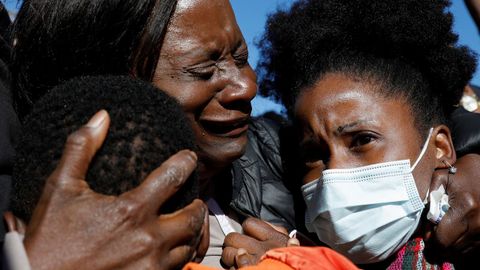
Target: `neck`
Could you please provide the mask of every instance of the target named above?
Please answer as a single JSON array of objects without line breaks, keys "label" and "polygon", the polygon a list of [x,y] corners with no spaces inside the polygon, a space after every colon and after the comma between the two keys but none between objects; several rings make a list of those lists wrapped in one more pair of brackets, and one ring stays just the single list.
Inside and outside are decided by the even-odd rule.
[{"label": "neck", "polygon": [[200,177],[200,198],[205,201],[209,198],[213,198],[222,206],[230,205],[229,204],[232,197],[232,178],[230,170],[227,169],[213,176],[205,178]]}]

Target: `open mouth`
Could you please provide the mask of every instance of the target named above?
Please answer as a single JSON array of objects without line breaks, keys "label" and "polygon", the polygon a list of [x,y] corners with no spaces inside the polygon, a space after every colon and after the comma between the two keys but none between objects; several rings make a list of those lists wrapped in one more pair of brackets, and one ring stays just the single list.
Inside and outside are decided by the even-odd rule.
[{"label": "open mouth", "polygon": [[228,137],[232,137],[239,136],[245,133],[248,129],[249,117],[244,118],[231,120],[200,120],[200,122],[205,131],[209,133],[217,136]]}]

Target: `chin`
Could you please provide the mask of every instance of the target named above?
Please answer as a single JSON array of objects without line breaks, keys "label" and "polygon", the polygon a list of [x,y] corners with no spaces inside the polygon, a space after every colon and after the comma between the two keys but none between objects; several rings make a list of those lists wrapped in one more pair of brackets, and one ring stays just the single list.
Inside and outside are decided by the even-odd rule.
[{"label": "chin", "polygon": [[231,165],[231,163],[242,156],[245,152],[247,144],[247,138],[246,133],[245,135],[234,139],[221,139],[213,143],[201,144],[200,142],[198,145],[199,150],[198,152],[201,163],[204,164],[205,170],[211,170],[217,172],[226,168]]}]

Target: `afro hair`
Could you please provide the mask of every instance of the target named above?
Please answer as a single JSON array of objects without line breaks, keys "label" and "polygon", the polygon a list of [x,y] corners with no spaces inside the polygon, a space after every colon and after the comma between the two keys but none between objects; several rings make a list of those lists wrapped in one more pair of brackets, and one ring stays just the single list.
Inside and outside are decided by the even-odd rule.
[{"label": "afro hair", "polygon": [[[82,126],[99,110],[104,109],[110,114],[111,122],[107,138],[90,165],[86,178],[87,182],[94,191],[108,195],[118,195],[134,188],[152,171],[172,155],[183,149],[195,149],[193,133],[179,104],[172,98],[149,83],[123,76],[98,76],[96,77],[81,77],[73,79],[52,89],[36,103],[31,113],[25,119],[23,133],[17,148],[17,156],[13,171],[13,193],[11,201],[11,209],[19,217],[28,222],[39,199],[46,180],[61,158],[63,147],[68,135]],[[198,196],[198,183],[194,174],[176,194],[159,211],[163,213],[171,212],[186,205]]]},{"label": "afro hair", "polygon": [[259,62],[257,70],[260,78],[260,88],[263,95],[273,97],[283,103],[291,117],[294,103],[299,93],[313,84],[328,72],[338,72],[372,80],[381,85],[387,96],[403,96],[411,105],[417,123],[423,127],[443,121],[450,115],[461,97],[463,89],[471,78],[476,66],[475,56],[468,48],[457,45],[458,36],[452,32],[452,15],[446,11],[450,3],[445,0],[298,0],[287,10],[280,10],[269,16],[264,34],[258,43],[262,57]]}]

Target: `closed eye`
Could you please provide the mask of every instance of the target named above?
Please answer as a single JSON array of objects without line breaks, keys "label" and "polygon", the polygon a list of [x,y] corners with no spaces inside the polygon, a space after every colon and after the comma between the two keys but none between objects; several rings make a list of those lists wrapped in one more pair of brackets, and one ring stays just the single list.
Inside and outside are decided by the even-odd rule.
[{"label": "closed eye", "polygon": [[233,57],[235,62],[238,67],[243,67],[248,64],[248,50],[246,49],[239,51],[234,54]]},{"label": "closed eye", "polygon": [[196,78],[203,80],[209,80],[213,75],[215,71],[215,65],[213,64],[209,65],[203,66],[189,68],[186,70],[188,74]]}]

